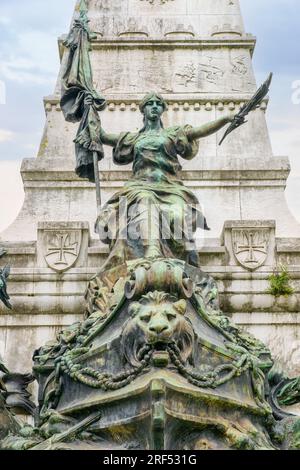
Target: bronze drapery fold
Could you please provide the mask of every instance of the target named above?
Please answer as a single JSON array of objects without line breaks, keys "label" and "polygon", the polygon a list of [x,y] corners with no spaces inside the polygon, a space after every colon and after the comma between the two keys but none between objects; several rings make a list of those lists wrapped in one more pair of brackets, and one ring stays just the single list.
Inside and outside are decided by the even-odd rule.
[{"label": "bronze drapery fold", "polygon": [[[91,49],[91,41],[95,36],[90,30],[88,25],[89,21],[86,15],[87,11],[84,0],[80,7],[80,15],[79,19],[75,19],[74,23],[68,36],[64,42],[65,47],[69,49],[68,54],[65,71],[62,78],[62,88],[61,107],[66,121],[71,122],[81,122],[75,139],[76,165],[76,174],[82,178],[88,178],[90,182],[95,182],[93,155],[96,151],[99,162],[104,156],[103,146],[100,137],[101,121],[97,112],[104,109],[106,105],[106,100],[93,88],[93,76],[89,53]],[[85,104],[85,99],[88,95],[92,97],[92,105]]]}]

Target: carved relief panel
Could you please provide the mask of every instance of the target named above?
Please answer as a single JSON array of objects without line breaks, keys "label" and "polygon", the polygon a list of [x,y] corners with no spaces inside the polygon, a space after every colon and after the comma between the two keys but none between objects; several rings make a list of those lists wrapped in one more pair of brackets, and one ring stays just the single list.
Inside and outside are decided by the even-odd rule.
[{"label": "carved relief panel", "polygon": [[229,52],[220,50],[208,50],[198,54],[198,56],[195,61],[189,60],[181,65],[181,70],[175,71],[174,82],[180,89],[188,91],[215,92],[231,93],[232,92],[252,92],[255,88],[255,82],[250,61],[249,54],[245,51],[231,49]]},{"label": "carved relief panel", "polygon": [[187,15],[187,2],[190,0],[128,0],[128,10],[129,14],[138,14],[138,12],[142,15],[153,15],[157,16],[164,15]]},{"label": "carved relief panel", "polygon": [[239,0],[187,0],[187,12],[190,14],[198,14],[225,15],[234,14],[240,16]]},{"label": "carved relief panel", "polygon": [[[126,24],[134,18],[140,27],[145,25],[151,37],[158,37],[162,38],[175,36],[181,31],[183,39],[194,37],[211,37],[214,35],[224,35],[224,31],[231,36],[240,36],[244,31],[238,4],[233,0],[145,0],[90,0],[89,5],[89,15],[91,22],[91,29],[104,36],[108,36],[117,35],[115,21],[121,24],[121,29],[126,29]],[[188,27],[192,24],[192,29]]]},{"label": "carved relief panel", "polygon": [[210,93],[232,93],[237,92],[252,93],[256,87],[251,64],[249,52],[242,49],[235,49],[225,50],[221,48],[201,51],[187,48],[178,48],[174,50],[170,48],[155,50],[149,48],[129,49],[114,48],[108,49],[106,46],[105,50],[94,51],[93,64],[95,87],[105,93],[143,93],[153,89],[166,93],[205,92]]},{"label": "carved relief panel", "polygon": [[118,16],[118,15],[123,16],[127,14],[128,8],[128,0],[89,0],[89,15],[91,18],[97,14],[103,16],[103,15]]},{"label": "carved relief panel", "polygon": [[160,4],[162,5],[172,1],[175,1],[173,0],[141,0],[139,1],[144,1],[150,3],[148,4],[156,5]]}]

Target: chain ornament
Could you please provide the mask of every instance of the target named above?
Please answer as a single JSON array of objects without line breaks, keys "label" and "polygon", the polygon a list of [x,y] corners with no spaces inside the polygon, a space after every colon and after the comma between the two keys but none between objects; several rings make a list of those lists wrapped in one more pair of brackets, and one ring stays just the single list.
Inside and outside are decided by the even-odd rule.
[{"label": "chain ornament", "polygon": [[70,351],[61,359],[61,370],[74,380],[95,389],[101,389],[104,391],[111,391],[120,389],[128,385],[136,378],[143,373],[150,364],[153,353],[153,349],[151,345],[146,345],[139,351],[138,358],[140,362],[140,367],[126,369],[115,375],[98,371],[91,367],[84,367],[80,364],[76,364],[72,361],[77,357],[88,352],[87,348]]},{"label": "chain ornament", "polygon": [[[126,369],[115,375],[98,371],[91,367],[84,367],[80,364],[73,362],[76,358],[88,352],[88,348],[82,348],[67,352],[63,357],[60,364],[61,371],[74,380],[92,388],[99,389],[106,391],[118,390],[128,385],[136,378],[145,372],[150,365],[154,350],[152,345],[147,344],[139,351],[138,356],[140,363],[140,367]],[[235,377],[241,376],[245,372],[253,367],[253,362],[249,354],[244,354],[232,363],[223,364],[204,372],[198,372],[191,370],[181,358],[181,352],[178,346],[174,343],[170,343],[166,348],[172,363],[183,376],[191,383],[196,386],[203,388],[216,388],[226,383]],[[59,390],[56,390],[51,397],[56,397]]]}]

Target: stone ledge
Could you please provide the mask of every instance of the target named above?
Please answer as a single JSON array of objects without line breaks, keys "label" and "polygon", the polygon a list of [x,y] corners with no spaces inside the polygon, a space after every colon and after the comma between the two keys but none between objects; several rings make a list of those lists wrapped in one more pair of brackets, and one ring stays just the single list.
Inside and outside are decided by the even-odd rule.
[{"label": "stone ledge", "polygon": [[249,313],[239,312],[234,312],[232,315],[233,320],[240,325],[248,326],[269,325],[291,325],[300,326],[300,316],[298,313],[276,312],[253,312]]},{"label": "stone ledge", "polygon": [[19,256],[26,255],[30,255],[34,256],[36,253],[36,246],[30,247],[21,247],[23,246],[17,247],[19,246],[12,247],[8,247],[6,243],[5,242],[1,242],[1,247],[5,247],[6,251],[7,249],[7,255],[5,256],[15,255]]},{"label": "stone ledge", "polygon": [[[25,328],[38,327],[62,328],[78,321],[82,320],[82,315],[65,314],[57,315],[54,314],[50,315],[41,314],[33,315],[21,315],[19,314],[15,316],[1,315],[0,318],[0,328],[12,328],[21,327]],[[234,321],[240,325],[250,326],[267,325],[300,325],[300,316],[298,313],[276,312],[256,312],[254,311],[250,313],[246,312],[234,312],[231,316]]]},{"label": "stone ledge", "polygon": [[[183,106],[187,103],[192,105],[196,105],[198,110],[198,105],[206,106],[208,102],[213,105],[221,105],[219,104],[230,105],[231,103],[238,104],[242,104],[252,98],[253,93],[232,93],[228,94],[209,92],[211,93],[189,92],[183,93],[173,93],[172,95],[165,93],[163,95],[168,104],[172,105],[176,104]],[[105,95],[109,109],[110,104],[120,105],[121,104],[130,105],[135,104],[141,100],[144,96],[144,93],[134,93],[130,94],[126,93],[116,93],[112,94],[107,94]],[[61,111],[60,104],[60,95],[49,95],[44,98],[45,111],[48,104],[55,106],[57,111]],[[265,98],[262,103],[261,109],[265,110],[269,99]]]},{"label": "stone ledge", "polygon": [[[35,282],[39,280],[48,280],[53,281],[56,279],[61,281],[74,280],[81,280],[90,279],[89,276],[94,276],[100,268],[100,266],[86,266],[88,267],[72,268],[63,274],[59,274],[53,271],[49,268],[26,267],[22,268],[11,268],[10,280],[18,282],[25,280],[26,281],[34,279]],[[254,272],[249,272],[239,266],[232,266],[218,265],[216,266],[208,266],[202,267],[204,272],[211,275],[217,279],[230,278],[228,279],[245,280],[265,279],[274,271],[274,265],[265,266],[265,265],[259,268]],[[300,265],[289,265],[288,270],[292,279],[300,279]],[[210,248],[207,253],[213,253]],[[217,251],[219,254],[219,250],[217,247]]]},{"label": "stone ledge", "polygon": [[300,239],[294,238],[283,239],[279,238],[278,240],[277,238],[277,253],[300,253]]},{"label": "stone ledge", "polygon": [[256,227],[263,228],[275,228],[276,224],[275,220],[254,220],[248,219],[246,220],[231,220],[225,221],[224,226],[224,228],[238,228],[249,227],[249,225],[254,228]]},{"label": "stone ledge", "polygon": [[[88,281],[95,276],[87,278],[78,278],[71,280],[63,281],[59,279],[54,279],[40,278],[34,281],[27,279],[20,280],[13,279],[10,284],[9,291],[10,296],[27,298],[44,297],[68,297],[72,296],[77,297],[83,296],[86,290]],[[218,288],[220,294],[231,295],[262,295],[273,297],[271,294],[266,293],[269,286],[268,277],[255,279],[250,279],[239,277],[228,277],[224,275],[217,278]],[[300,294],[300,279],[299,275],[295,277],[291,277],[295,293],[286,297],[282,296],[282,299],[289,299]]]},{"label": "stone ledge", "polygon": [[256,38],[252,37],[225,38],[211,37],[199,39],[193,38],[185,38],[181,39],[177,38],[169,39],[171,38],[152,38],[139,36],[138,38],[122,37],[113,37],[97,38],[97,40],[92,41],[92,46],[93,50],[98,50],[110,48],[153,48],[153,46],[166,49],[171,48],[178,47],[187,49],[190,48],[197,51],[197,45],[199,49],[210,48],[216,49],[217,48],[222,48],[225,46],[248,49],[253,53],[256,43]]},{"label": "stone ledge", "polygon": [[53,328],[58,327],[63,327],[71,324],[81,320],[83,315],[75,315],[72,313],[69,314],[53,315],[38,314],[36,315],[22,315],[20,314],[12,316],[10,315],[0,315],[0,328],[3,327],[11,328],[16,327],[22,327],[29,328],[33,326],[44,327],[44,326]]},{"label": "stone ledge", "polygon": [[76,221],[61,222],[51,221],[44,221],[42,222],[38,222],[38,230],[44,230],[51,229],[49,230],[55,229],[59,230],[72,229],[80,229],[89,230],[89,223],[85,221],[86,222]]},{"label": "stone ledge", "polygon": [[[201,248],[200,254],[201,256],[201,253],[205,254],[209,253],[216,254],[225,254],[225,248],[221,246],[203,246],[205,247]],[[108,246],[92,246],[88,248],[88,254],[93,255],[103,254],[107,254],[111,251],[110,250]]]},{"label": "stone ledge", "polygon": [[[283,191],[286,187],[289,171],[284,175],[281,173],[276,176],[273,172],[268,175],[271,179],[255,179],[256,175],[249,175],[249,171],[244,173],[231,171],[223,172],[217,170],[214,172],[202,172],[202,177],[200,181],[193,178],[189,180],[187,175],[183,172],[182,175],[182,181],[187,187],[191,187],[195,189],[214,188],[240,189],[241,188],[268,188],[279,189]],[[37,175],[37,180],[29,179],[24,182],[24,189],[40,189],[49,190],[58,189],[63,190],[82,189],[94,191],[94,185],[87,182],[72,181],[72,176],[65,175],[65,179],[62,181],[57,178],[45,179],[40,181]],[[124,172],[119,176],[120,180],[107,181],[100,171],[100,176],[101,188],[108,190],[119,190],[125,183],[130,178],[131,174]],[[231,176],[235,178],[234,180],[228,178]],[[61,173],[59,177],[64,177]],[[260,171],[260,178],[262,176]]]},{"label": "stone ledge", "polygon": [[[84,298],[84,291],[81,295],[75,296],[73,294],[68,296],[57,295],[49,296],[51,295],[33,296],[34,297],[26,296],[12,296],[13,309],[12,317],[19,315],[26,311],[28,315],[38,315],[46,313],[50,315],[65,315],[70,314],[79,315],[83,315],[86,309],[86,306]],[[0,317],[7,314],[7,309],[6,309],[0,305]]]},{"label": "stone ledge", "polygon": [[[255,272],[249,272],[238,266],[205,266],[204,269],[205,272],[211,275],[218,280],[226,279],[239,280],[262,280],[267,279],[269,275],[273,273],[274,265],[267,266],[265,265],[256,270]],[[296,266],[290,265],[288,266],[290,277],[293,279],[300,279],[300,266],[298,265]]]},{"label": "stone ledge", "polygon": [[[266,159],[264,165],[257,169],[252,168],[254,159],[250,158],[242,161],[223,157],[223,167],[207,168],[202,168],[198,170],[182,170],[181,175],[183,181],[197,181],[201,186],[201,181],[232,181],[236,180],[249,181],[268,181],[270,185],[274,180],[285,184],[287,178],[290,172],[290,165],[287,157],[275,157]],[[88,182],[77,177],[74,171],[74,163],[68,159],[56,158],[50,159],[41,158],[24,159],[21,168],[21,172],[24,183],[35,181],[40,182],[45,181],[49,182],[62,183],[70,182],[75,183],[80,187],[93,188],[94,184]],[[125,182],[132,176],[132,172],[127,170],[103,170],[99,171],[102,182]],[[208,162],[202,161],[200,165],[208,165]],[[214,164],[210,162],[211,167]],[[247,168],[247,162],[250,167]]]},{"label": "stone ledge", "polygon": [[[49,268],[38,266],[35,258],[37,253],[36,241],[32,247],[12,246],[1,240],[1,246],[7,250],[7,255],[2,259],[3,264],[9,264],[12,266],[10,279],[16,282],[29,281],[33,275],[36,281],[46,278],[52,280],[56,279],[62,281],[77,279],[78,280],[89,280],[99,269],[109,252],[109,247],[104,245],[92,245],[87,248],[87,255],[86,266],[68,269],[68,271],[58,275]],[[227,253],[225,246],[203,246],[197,245],[203,270],[217,279],[229,278],[234,279],[265,279],[273,272],[276,262],[280,264],[280,260],[268,265],[264,265],[251,274],[246,271],[241,267],[233,265],[226,265],[226,261],[224,257]],[[289,262],[293,261],[293,256],[295,257],[295,261],[294,265],[289,265],[289,272],[292,279],[298,279],[300,271],[299,258],[300,248],[293,246],[276,249],[277,255],[285,255],[290,256]],[[211,265],[207,258],[210,254],[213,257]],[[92,242],[99,243],[95,238]],[[300,244],[300,238],[297,243]]]}]

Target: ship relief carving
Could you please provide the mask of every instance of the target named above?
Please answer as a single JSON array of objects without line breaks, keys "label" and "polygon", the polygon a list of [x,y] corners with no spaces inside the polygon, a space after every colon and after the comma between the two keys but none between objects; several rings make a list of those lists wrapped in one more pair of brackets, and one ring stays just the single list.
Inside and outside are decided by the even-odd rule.
[{"label": "ship relief carving", "polygon": [[175,74],[176,79],[176,83],[181,86],[187,87],[192,84],[196,84],[197,82],[197,69],[196,65],[192,62],[191,62],[187,64],[180,70]]}]

